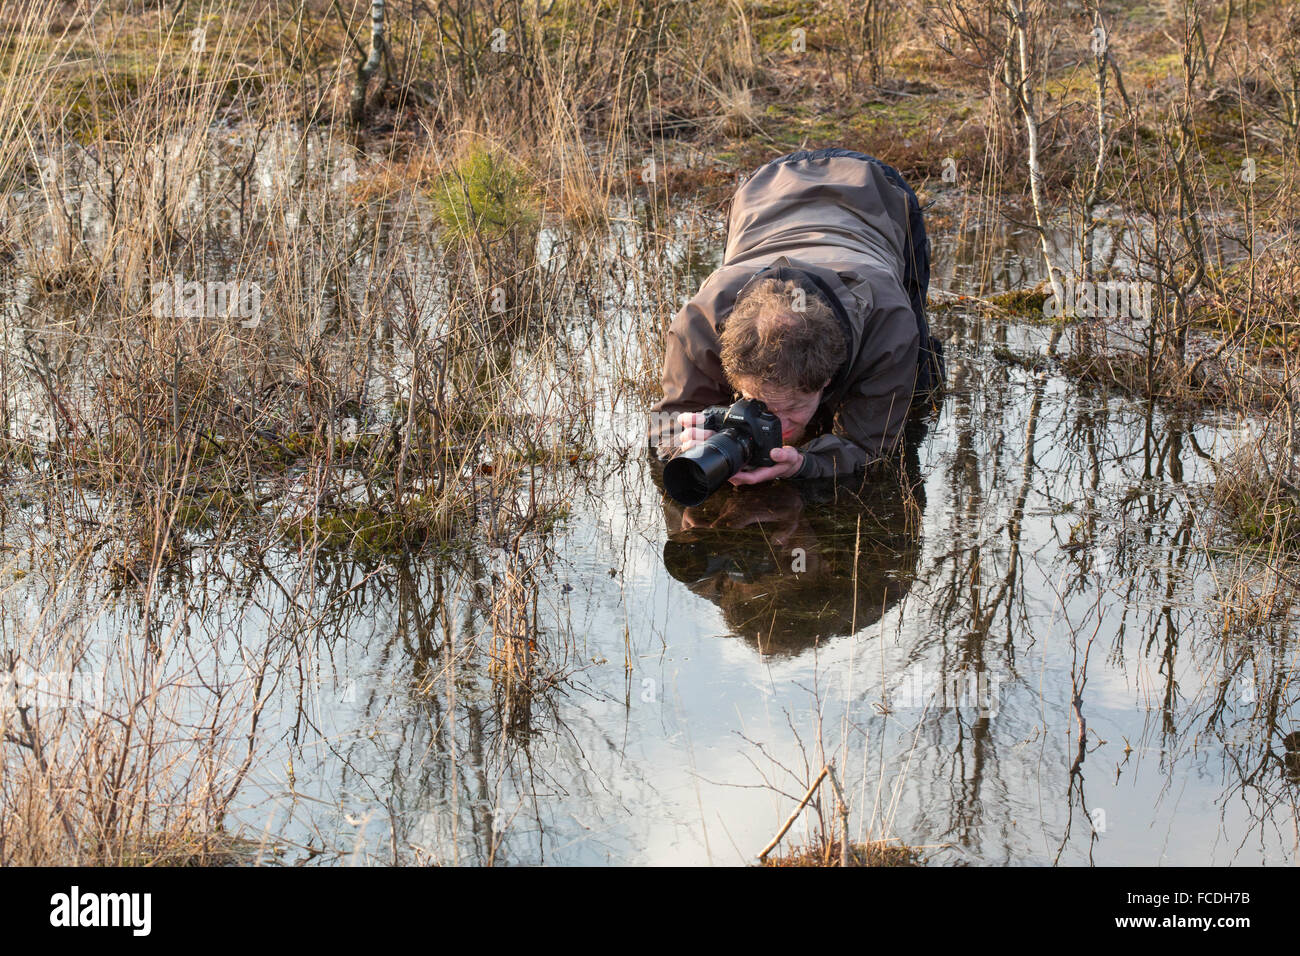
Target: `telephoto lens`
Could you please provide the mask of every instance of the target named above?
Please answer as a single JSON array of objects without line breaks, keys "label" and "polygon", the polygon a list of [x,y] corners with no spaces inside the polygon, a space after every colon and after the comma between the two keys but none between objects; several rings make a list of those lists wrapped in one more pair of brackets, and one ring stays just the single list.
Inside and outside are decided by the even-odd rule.
[{"label": "telephoto lens", "polygon": [[[665,489],[677,502],[689,507],[703,503],[731,477],[746,466],[761,466],[773,464],[769,453],[781,444],[781,428],[779,419],[769,411],[764,403],[756,399],[743,399],[727,409],[713,435],[679,454],[666,463],[663,475]],[[707,409],[706,413],[706,427],[716,422],[721,409]]]}]

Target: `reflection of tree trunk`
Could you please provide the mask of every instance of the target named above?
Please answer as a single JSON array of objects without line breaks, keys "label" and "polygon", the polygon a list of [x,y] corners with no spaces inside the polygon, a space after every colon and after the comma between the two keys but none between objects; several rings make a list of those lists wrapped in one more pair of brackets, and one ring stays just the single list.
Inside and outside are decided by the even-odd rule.
[{"label": "reflection of tree trunk", "polygon": [[[1045,373],[1040,373],[1036,381],[1025,433],[1025,443],[1022,461],[1021,484],[1007,526],[1010,541],[1008,566],[1006,574],[983,616],[976,619],[976,631],[981,634],[987,633],[998,607],[1014,591],[1014,582],[1019,565],[1021,531],[1024,512],[1035,466],[1034,452],[1036,433],[1047,377]],[[1059,329],[1054,330],[1049,349],[1049,354],[1053,351],[1061,333]]]},{"label": "reflection of tree trunk", "polygon": [[[1175,590],[1179,575],[1178,569],[1186,566],[1188,552],[1191,546],[1191,535],[1193,524],[1193,514],[1189,511],[1183,518],[1171,539],[1171,544],[1180,543],[1176,552],[1172,546],[1167,555],[1165,571],[1166,584],[1161,616],[1165,623],[1166,638],[1162,654],[1161,672],[1165,675],[1166,685],[1162,710],[1163,722],[1167,732],[1172,735],[1177,733],[1175,714],[1178,687],[1175,670],[1179,633],[1173,617]],[[1158,520],[1159,516],[1153,514],[1152,520]]]},{"label": "reflection of tree trunk", "polygon": [[[1096,631],[1085,646],[1083,668],[1076,674],[1072,674],[1072,687],[1071,704],[1077,728],[1077,747],[1075,757],[1068,774],[1072,777],[1081,774],[1081,767],[1086,757],[1086,720],[1083,714],[1083,691],[1086,685],[1088,659]],[[1071,634],[1071,641],[1077,656],[1077,635]],[[1100,615],[1097,622],[1100,628]]]}]

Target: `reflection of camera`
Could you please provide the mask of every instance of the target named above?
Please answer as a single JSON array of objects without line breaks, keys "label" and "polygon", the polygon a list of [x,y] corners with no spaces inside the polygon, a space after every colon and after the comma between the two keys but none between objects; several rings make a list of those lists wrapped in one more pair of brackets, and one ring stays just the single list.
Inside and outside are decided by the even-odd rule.
[{"label": "reflection of camera", "polygon": [[744,399],[729,407],[716,406],[704,410],[705,422],[702,427],[715,433],[706,440],[675,456],[665,466],[663,476],[665,488],[674,499],[687,506],[698,506],[741,469],[772,466],[771,451],[782,446],[781,421],[758,399]]}]

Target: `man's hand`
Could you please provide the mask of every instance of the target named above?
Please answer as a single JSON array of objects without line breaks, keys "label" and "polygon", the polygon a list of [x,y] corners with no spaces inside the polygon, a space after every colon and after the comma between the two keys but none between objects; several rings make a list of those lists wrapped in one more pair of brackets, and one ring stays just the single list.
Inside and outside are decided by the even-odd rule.
[{"label": "man's hand", "polygon": [[757,484],[777,479],[793,477],[801,469],[804,455],[795,448],[788,445],[772,450],[771,457],[775,464],[759,469],[738,472],[729,479],[733,485]]},{"label": "man's hand", "polygon": [[694,444],[705,441],[715,433],[702,427],[706,417],[703,413],[686,412],[679,415],[679,422],[683,429],[679,436],[679,444],[682,451],[689,449]]}]

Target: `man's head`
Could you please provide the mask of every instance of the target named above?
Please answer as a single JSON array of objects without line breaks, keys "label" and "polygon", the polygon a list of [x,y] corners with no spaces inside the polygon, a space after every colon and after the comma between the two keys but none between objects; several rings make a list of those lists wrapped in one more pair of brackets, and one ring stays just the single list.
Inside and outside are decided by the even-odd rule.
[{"label": "man's head", "polygon": [[788,445],[798,443],[820,403],[822,392],[843,361],[846,348],[843,332],[826,302],[794,281],[771,278],[753,283],[738,297],[721,334],[721,363],[730,382],[744,397],[762,399],[782,422],[783,440]]}]

